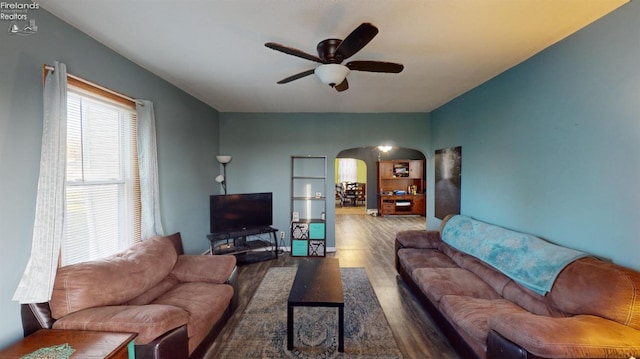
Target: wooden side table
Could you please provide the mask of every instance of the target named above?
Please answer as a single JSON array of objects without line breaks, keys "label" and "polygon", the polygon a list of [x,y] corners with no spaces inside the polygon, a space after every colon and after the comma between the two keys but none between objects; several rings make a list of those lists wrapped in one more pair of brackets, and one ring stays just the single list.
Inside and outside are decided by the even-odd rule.
[{"label": "wooden side table", "polygon": [[135,359],[134,338],[138,335],[133,333],[98,332],[94,331],[69,330],[41,329],[0,352],[0,358],[18,358],[32,353],[39,349],[68,343],[71,348],[75,349],[70,358],[98,358],[121,359]]}]

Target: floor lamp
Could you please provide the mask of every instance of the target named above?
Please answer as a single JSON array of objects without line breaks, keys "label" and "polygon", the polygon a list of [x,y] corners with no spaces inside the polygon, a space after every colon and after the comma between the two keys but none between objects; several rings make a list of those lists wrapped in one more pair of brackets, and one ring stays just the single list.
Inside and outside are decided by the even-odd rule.
[{"label": "floor lamp", "polygon": [[222,175],[218,175],[215,179],[215,181],[221,184],[223,188],[225,196],[227,194],[226,179],[227,178],[226,173],[226,165],[232,160],[232,156],[228,155],[219,155],[217,156],[216,157],[217,161],[223,165],[223,173]]}]

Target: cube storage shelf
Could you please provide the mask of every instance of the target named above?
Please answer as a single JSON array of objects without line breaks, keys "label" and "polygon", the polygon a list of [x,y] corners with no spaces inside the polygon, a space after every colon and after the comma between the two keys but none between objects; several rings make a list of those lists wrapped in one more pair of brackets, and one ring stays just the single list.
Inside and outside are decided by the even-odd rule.
[{"label": "cube storage shelf", "polygon": [[326,188],[327,160],[326,156],[291,156],[291,256],[324,257],[326,254]]}]

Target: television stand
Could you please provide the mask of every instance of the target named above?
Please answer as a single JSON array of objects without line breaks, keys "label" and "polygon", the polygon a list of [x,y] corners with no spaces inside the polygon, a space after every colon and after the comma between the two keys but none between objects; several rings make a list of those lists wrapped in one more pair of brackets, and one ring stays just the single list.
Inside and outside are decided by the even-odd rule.
[{"label": "television stand", "polygon": [[272,227],[264,227],[260,228],[249,228],[235,231],[212,233],[206,235],[210,242],[210,252],[213,255],[232,254],[236,256],[238,263],[242,264],[255,262],[269,259],[278,258],[278,249],[277,234],[278,230]]}]

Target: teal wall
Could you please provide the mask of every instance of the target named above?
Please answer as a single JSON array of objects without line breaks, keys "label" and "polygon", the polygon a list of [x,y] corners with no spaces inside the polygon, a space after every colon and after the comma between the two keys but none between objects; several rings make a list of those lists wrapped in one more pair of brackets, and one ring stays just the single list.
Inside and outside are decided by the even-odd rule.
[{"label": "teal wall", "polygon": [[333,198],[335,171],[334,162],[337,154],[344,149],[372,146],[383,143],[387,143],[428,152],[429,114],[423,113],[384,113],[370,114],[328,113],[324,114],[312,113],[220,113],[220,152],[234,156],[232,162],[227,166],[228,188],[229,193],[259,192],[265,191],[274,193],[274,227],[287,233],[287,245],[289,240],[290,204],[290,156],[295,155],[314,155],[327,156],[328,164],[327,188],[325,192],[330,193],[327,210],[327,246],[335,248],[335,211]]},{"label": "teal wall", "polygon": [[0,349],[22,337],[19,305],[11,300],[30,255],[40,155],[42,128],[42,65],[58,60],[66,63],[68,72],[129,95],[154,101],[157,120],[157,135],[162,213],[165,230],[169,232],[182,231],[186,252],[199,252],[209,247],[205,235],[208,231],[208,195],[218,189],[212,180],[219,171],[214,161],[218,150],[218,112],[101,45],[97,42],[42,10],[29,10],[29,17],[36,20],[38,33],[28,36],[9,35],[6,30],[10,23],[0,20],[0,181]]},{"label": "teal wall", "polygon": [[[640,269],[638,258],[640,246],[640,113],[640,26],[640,2],[634,1],[525,62],[432,112],[431,135],[432,150],[462,145],[462,212],[476,218],[542,236],[548,240],[595,254],[633,268]],[[438,220],[429,220],[429,227],[437,228]]]}]

